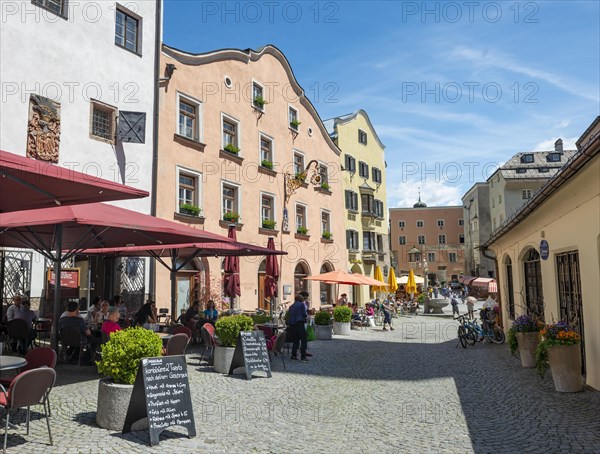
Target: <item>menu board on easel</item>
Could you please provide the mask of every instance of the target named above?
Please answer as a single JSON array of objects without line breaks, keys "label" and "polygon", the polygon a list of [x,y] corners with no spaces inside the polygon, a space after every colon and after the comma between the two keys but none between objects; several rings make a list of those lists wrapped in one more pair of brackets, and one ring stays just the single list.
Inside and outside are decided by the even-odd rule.
[{"label": "menu board on easel", "polygon": [[272,377],[268,351],[263,331],[250,331],[248,332],[240,332],[229,371],[229,375],[233,374],[234,370],[240,367],[245,367],[246,379],[250,380],[255,373],[265,373],[268,378]]}]

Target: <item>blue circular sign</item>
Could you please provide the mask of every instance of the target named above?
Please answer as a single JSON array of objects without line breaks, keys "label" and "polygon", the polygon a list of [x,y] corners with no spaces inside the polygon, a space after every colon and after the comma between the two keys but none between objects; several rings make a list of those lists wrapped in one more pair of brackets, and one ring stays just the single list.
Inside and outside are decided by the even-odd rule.
[{"label": "blue circular sign", "polygon": [[545,240],[541,240],[540,245],[540,255],[541,259],[546,260],[548,259],[549,255],[549,246],[547,241]]}]

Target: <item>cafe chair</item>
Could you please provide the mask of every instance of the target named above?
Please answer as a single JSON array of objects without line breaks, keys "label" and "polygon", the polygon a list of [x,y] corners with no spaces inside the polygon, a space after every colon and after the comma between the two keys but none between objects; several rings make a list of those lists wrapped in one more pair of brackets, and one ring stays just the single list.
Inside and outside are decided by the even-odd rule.
[{"label": "cafe chair", "polygon": [[[24,358],[28,363],[20,370],[22,372],[43,367],[47,367],[53,369],[55,368],[57,361],[57,357],[56,353],[52,348],[44,347],[39,347],[31,350],[26,354]],[[0,384],[8,388],[13,382],[15,377],[8,378],[3,376],[0,380]]]},{"label": "cafe chair", "polygon": [[214,347],[216,343],[214,337],[214,327],[210,324],[207,323],[202,326],[201,331],[201,335],[203,340],[204,348],[201,357],[200,361],[203,361],[206,353],[208,352],[207,361],[210,363],[212,359],[214,351]]},{"label": "cafe chair", "polygon": [[269,352],[269,354],[273,353],[273,356],[277,356],[279,354],[281,358],[284,369],[286,369],[284,357],[285,356],[284,351],[285,344],[286,340],[286,332],[284,329],[276,338],[275,342],[274,342],[272,347]]},{"label": "cafe chair", "polygon": [[192,337],[192,333],[191,329],[185,326],[178,325],[171,330],[170,329],[170,334],[174,335],[183,333],[184,334],[188,337],[188,341]]},{"label": "cafe chair", "polygon": [[178,333],[180,334],[175,334],[169,339],[167,343],[165,356],[184,355],[189,339],[187,335],[183,333]]},{"label": "cafe chair", "polygon": [[49,339],[50,337],[52,326],[53,316],[49,315],[44,318],[49,320],[42,322],[38,322],[40,321],[35,322],[35,326],[34,330],[35,334],[34,343],[36,347],[39,347],[42,335],[43,334],[44,339]]},{"label": "cafe chair", "polygon": [[66,351],[67,347],[79,348],[78,361],[78,366],[80,366],[84,348],[85,346],[85,340],[77,329],[72,327],[65,327],[60,330],[60,341],[62,346],[61,351],[61,358],[66,359]]},{"label": "cafe chair", "polygon": [[48,431],[51,446],[53,444],[48,415],[50,406],[49,395],[56,381],[56,373],[54,369],[45,367],[41,367],[23,372],[17,375],[7,390],[0,384],[0,406],[6,408],[6,422],[3,449],[3,453],[6,453],[10,413],[22,408],[27,408],[26,426],[27,430],[26,434],[29,436],[30,407],[34,405],[43,405]]},{"label": "cafe chair", "polygon": [[16,350],[20,349],[19,345],[24,345],[24,351],[20,352],[24,355],[29,345],[30,338],[29,340],[30,329],[28,326],[26,321],[22,319],[14,319],[6,323],[6,329],[9,340],[8,345],[17,344]]}]

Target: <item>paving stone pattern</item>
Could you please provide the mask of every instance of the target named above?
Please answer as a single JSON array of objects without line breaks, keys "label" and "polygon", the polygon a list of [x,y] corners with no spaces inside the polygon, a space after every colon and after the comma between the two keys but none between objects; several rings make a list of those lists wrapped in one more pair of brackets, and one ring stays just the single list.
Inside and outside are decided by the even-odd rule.
[{"label": "paving stone pattern", "polygon": [[[58,365],[59,381],[51,395],[54,445],[49,447],[45,422],[39,413],[33,413],[30,435],[25,435],[24,424],[9,433],[9,453],[198,452],[225,453],[397,453],[404,452],[427,453],[535,453],[600,453],[600,393],[588,390],[574,394],[556,394],[550,376],[541,379],[534,370],[521,368],[518,358],[511,357],[506,345],[478,344],[467,349],[457,348],[456,323],[450,318],[418,316],[394,320],[396,330],[384,332],[379,328],[351,332],[350,337],[334,336],[334,340],[311,342],[308,349],[315,354],[309,363],[287,361],[285,371],[279,358],[274,362],[272,379],[258,378],[248,381],[242,376],[231,377],[215,373],[199,360],[196,347],[187,356],[197,432],[197,437],[188,440],[185,431],[175,428],[162,433],[160,445],[151,449],[147,430],[123,434],[98,428],[95,423],[98,376],[93,366]],[[15,420],[24,420],[23,412]]]}]

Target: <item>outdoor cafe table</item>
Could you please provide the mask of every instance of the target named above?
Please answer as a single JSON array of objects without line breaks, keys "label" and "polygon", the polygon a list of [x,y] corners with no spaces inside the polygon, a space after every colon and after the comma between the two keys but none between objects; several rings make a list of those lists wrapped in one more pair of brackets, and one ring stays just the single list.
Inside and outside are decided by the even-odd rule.
[{"label": "outdoor cafe table", "polygon": [[258,324],[256,325],[258,329],[264,331],[263,327],[264,328],[270,329],[272,331],[273,335],[277,335],[278,331],[285,329],[286,327],[285,325],[275,324]]},{"label": "outdoor cafe table", "polygon": [[166,333],[162,333],[158,332],[160,333],[156,333],[161,339],[163,342],[164,343],[168,341],[172,336],[172,334]]},{"label": "outdoor cafe table", "polygon": [[0,356],[0,371],[15,369],[19,369],[27,365],[27,361],[24,358],[12,356]]}]

